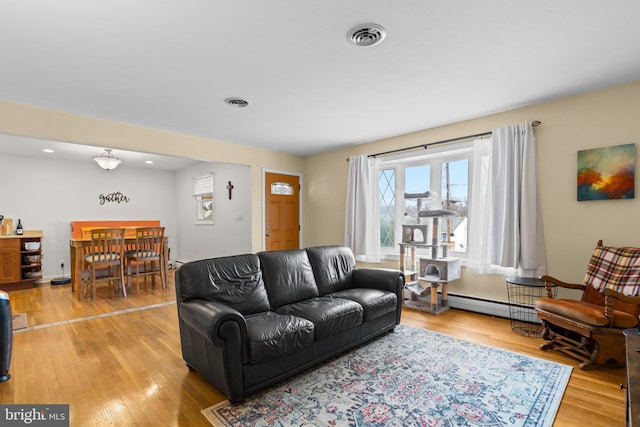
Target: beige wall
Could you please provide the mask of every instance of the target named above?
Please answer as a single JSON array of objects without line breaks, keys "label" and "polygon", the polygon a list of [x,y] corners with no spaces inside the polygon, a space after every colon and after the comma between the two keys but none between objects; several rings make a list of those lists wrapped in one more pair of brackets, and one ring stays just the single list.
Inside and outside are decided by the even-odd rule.
[{"label": "beige wall", "polygon": [[303,158],[267,150],[257,149],[235,144],[115,122],[0,101],[0,133],[10,134],[92,145],[187,157],[203,160],[225,162],[247,165],[251,167],[251,197],[252,251],[262,250],[262,229],[261,192],[262,168],[274,169],[299,173],[303,172]]},{"label": "beige wall", "polygon": [[[635,225],[640,212],[640,199],[576,202],[576,167],[578,150],[638,142],[640,135],[637,119],[640,115],[640,81],[630,84],[510,111],[401,136],[303,158],[271,151],[251,148],[219,141],[113,122],[0,101],[0,132],[26,136],[195,158],[205,160],[251,165],[252,185],[252,247],[255,252],[262,246],[261,189],[262,168],[304,173],[303,225],[304,245],[343,244],[347,165],[346,158],[351,155],[372,153],[483,132],[519,122],[540,120],[543,124],[535,130],[538,146],[541,193],[547,252],[548,272],[568,281],[581,281],[590,252],[599,238],[607,244],[640,246],[640,227]],[[450,284],[450,292],[506,300],[504,278],[500,276],[481,276],[464,272],[462,279]],[[382,266],[396,267],[395,263],[386,263]]]},{"label": "beige wall", "polygon": [[[541,199],[546,242],[548,273],[568,281],[582,282],[589,256],[598,239],[609,245],[640,246],[640,228],[637,224],[640,217],[640,193],[632,200],[622,200],[577,202],[576,191],[577,150],[633,143],[640,141],[640,81],[630,84],[544,103],[454,124],[307,157],[304,163],[306,188],[305,209],[305,245],[343,243],[347,166],[346,158],[351,155],[368,154],[479,133],[519,122],[540,120],[543,124],[535,129],[538,151]],[[449,292],[506,300],[506,288],[503,276],[483,276],[464,272],[462,279],[449,284]],[[384,266],[396,267],[395,263],[385,262]]]}]

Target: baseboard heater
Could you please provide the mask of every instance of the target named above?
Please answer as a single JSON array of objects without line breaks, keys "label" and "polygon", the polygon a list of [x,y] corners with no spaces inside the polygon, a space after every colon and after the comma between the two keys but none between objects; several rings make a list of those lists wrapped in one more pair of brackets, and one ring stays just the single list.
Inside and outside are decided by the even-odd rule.
[{"label": "baseboard heater", "polygon": [[448,303],[449,307],[479,313],[506,318],[510,318],[509,303],[505,301],[495,300],[470,296],[466,295],[448,293]]}]

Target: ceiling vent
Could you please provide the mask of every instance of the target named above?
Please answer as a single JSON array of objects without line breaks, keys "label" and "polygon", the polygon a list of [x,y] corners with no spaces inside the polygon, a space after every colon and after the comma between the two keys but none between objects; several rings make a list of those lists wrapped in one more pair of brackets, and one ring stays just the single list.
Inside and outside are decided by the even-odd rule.
[{"label": "ceiling vent", "polygon": [[376,24],[368,23],[366,24],[361,24],[351,28],[347,34],[347,39],[358,46],[367,47],[376,45],[382,42],[386,36],[386,30],[381,26]]},{"label": "ceiling vent", "polygon": [[247,107],[250,105],[250,101],[240,98],[235,97],[225,98],[225,103],[226,103],[231,106],[238,108],[242,108]]}]

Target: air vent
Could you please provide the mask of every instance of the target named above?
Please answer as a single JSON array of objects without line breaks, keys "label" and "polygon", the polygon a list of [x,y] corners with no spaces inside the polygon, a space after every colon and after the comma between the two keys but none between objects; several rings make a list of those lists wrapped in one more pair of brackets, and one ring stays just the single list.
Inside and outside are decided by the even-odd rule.
[{"label": "air vent", "polygon": [[240,98],[235,97],[225,98],[225,103],[226,103],[231,106],[238,108],[242,108],[247,107],[250,105],[250,101]]},{"label": "air vent", "polygon": [[358,46],[367,47],[376,45],[382,42],[386,36],[386,31],[382,26],[375,24],[368,23],[358,25],[349,30],[347,37],[351,42]]}]

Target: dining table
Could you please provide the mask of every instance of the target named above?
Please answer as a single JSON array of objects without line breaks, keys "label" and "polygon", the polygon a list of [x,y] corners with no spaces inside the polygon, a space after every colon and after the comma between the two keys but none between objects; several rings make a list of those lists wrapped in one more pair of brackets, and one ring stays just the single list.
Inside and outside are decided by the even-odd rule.
[{"label": "dining table", "polygon": [[[90,231],[95,228],[125,228],[125,247],[132,247],[136,241],[136,229],[142,227],[156,227],[160,226],[160,220],[122,220],[112,221],[106,220],[104,221],[72,221],[71,226],[70,251],[71,288],[72,292],[76,292],[79,288],[81,282],[83,249],[91,245]],[[168,241],[168,236],[165,235],[163,245],[162,264],[163,271],[168,271],[169,248]]]}]

